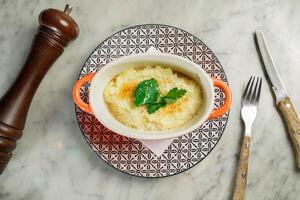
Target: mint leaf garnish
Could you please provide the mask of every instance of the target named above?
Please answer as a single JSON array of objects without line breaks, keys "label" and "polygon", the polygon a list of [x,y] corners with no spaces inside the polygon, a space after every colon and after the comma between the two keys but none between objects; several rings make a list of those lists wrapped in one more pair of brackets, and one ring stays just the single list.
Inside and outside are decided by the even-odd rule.
[{"label": "mint leaf garnish", "polygon": [[167,95],[164,96],[161,94],[157,80],[153,79],[145,80],[139,83],[134,93],[134,102],[136,106],[146,105],[147,107],[147,111],[150,115],[151,114],[155,112],[160,108],[166,106],[167,104],[171,104],[177,102],[175,101],[183,96],[184,96],[187,91],[187,90],[183,89],[179,89],[176,87],[168,91]]},{"label": "mint leaf garnish", "polygon": [[134,93],[134,102],[136,106],[144,105],[150,103],[154,103],[158,99],[159,93],[159,86],[157,80],[153,79],[145,80],[143,81],[138,84],[136,89]]}]

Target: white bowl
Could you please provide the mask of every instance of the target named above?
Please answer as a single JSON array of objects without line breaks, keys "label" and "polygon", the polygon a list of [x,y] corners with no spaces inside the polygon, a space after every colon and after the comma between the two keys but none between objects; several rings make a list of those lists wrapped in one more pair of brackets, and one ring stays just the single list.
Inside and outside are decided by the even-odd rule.
[{"label": "white bowl", "polygon": [[[231,103],[231,92],[227,85],[222,81],[210,78],[207,74],[201,67],[189,60],[182,57],[170,54],[152,51],[144,53],[131,55],[122,57],[109,63],[96,73],[89,74],[77,81],[73,90],[73,98],[76,104],[83,110],[92,114],[107,128],[121,135],[128,137],[147,140],[156,140],[172,138],[180,136],[192,131],[200,126],[203,122],[209,118],[213,118],[221,115],[228,111]],[[144,63],[146,64],[155,63],[163,66],[165,65],[192,78],[201,86],[204,98],[204,103],[201,112],[190,121],[182,126],[178,128],[161,131],[145,131],[127,127],[114,118],[108,109],[103,97],[104,89],[111,79],[125,70],[134,66],[140,66]],[[217,110],[213,111],[214,99],[214,85],[224,90],[226,98],[224,105]],[[85,83],[91,81],[89,92],[89,105],[84,103],[80,98],[80,87]]]}]

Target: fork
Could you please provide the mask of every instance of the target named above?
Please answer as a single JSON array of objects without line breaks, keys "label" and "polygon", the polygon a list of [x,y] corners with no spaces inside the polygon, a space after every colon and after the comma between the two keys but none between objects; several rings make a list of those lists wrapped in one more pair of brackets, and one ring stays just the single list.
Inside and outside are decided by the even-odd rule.
[{"label": "fork", "polygon": [[235,186],[233,194],[233,200],[241,200],[245,199],[245,195],[247,182],[248,164],[249,154],[250,150],[251,130],[257,114],[257,110],[258,104],[260,98],[262,82],[262,78],[258,77],[251,76],[251,77],[246,86],[244,90],[242,98],[242,102],[241,115],[245,125],[245,133],[242,144],[240,152],[240,156],[236,175],[235,182]]}]

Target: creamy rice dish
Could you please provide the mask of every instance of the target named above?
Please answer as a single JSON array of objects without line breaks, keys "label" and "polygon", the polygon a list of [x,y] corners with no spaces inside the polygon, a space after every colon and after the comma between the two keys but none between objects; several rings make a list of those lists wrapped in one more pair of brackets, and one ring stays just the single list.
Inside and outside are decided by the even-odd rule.
[{"label": "creamy rice dish", "polygon": [[[187,76],[177,72],[168,67],[163,67],[155,65],[157,66],[147,66],[140,68],[131,68],[124,71],[113,78],[106,86],[104,92],[104,99],[111,114],[120,122],[126,126],[140,130],[149,131],[161,131],[176,128],[181,126],[193,119],[201,110],[203,102],[203,95],[200,86],[194,80]],[[145,106],[136,106],[134,103],[134,93],[136,88],[139,83],[148,79],[156,79],[159,84],[159,89],[162,94],[166,94],[170,90],[175,87],[186,89],[186,94],[175,102],[167,105],[161,108],[154,113],[149,114]]]}]

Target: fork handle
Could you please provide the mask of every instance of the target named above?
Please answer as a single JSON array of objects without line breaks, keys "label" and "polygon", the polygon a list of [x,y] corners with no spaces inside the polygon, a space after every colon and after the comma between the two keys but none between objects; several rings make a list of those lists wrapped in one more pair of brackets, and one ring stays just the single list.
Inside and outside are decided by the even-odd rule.
[{"label": "fork handle", "polygon": [[236,175],[235,182],[235,186],[233,194],[233,200],[243,200],[245,199],[245,195],[247,182],[248,164],[250,147],[250,139],[252,139],[248,136],[244,136],[241,148],[239,161]]},{"label": "fork handle", "polygon": [[300,168],[300,121],[292,102],[290,98],[289,97],[285,97],[283,100],[278,103],[278,106],[285,120],[288,131],[292,144],[294,148],[295,154],[296,164],[299,170]]}]

